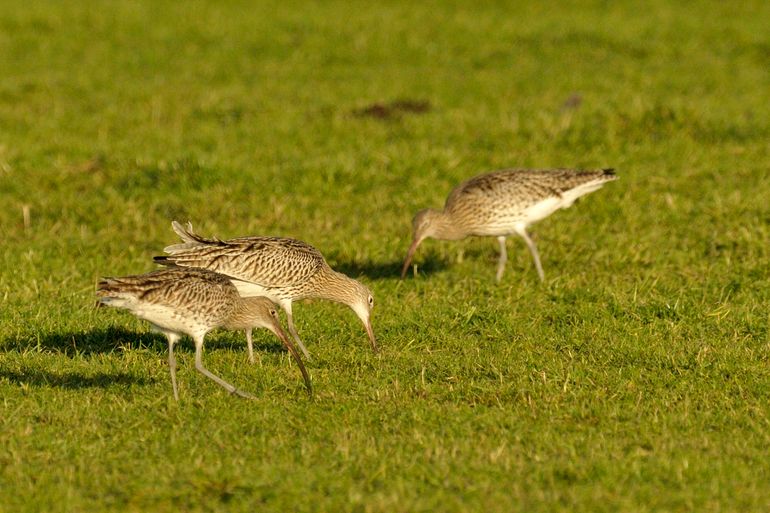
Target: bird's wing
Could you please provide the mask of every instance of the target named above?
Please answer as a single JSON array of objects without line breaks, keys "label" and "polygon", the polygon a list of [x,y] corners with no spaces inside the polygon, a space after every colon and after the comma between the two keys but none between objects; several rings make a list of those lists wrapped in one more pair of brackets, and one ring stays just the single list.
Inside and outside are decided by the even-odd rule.
[{"label": "bird's wing", "polygon": [[148,302],[176,308],[182,310],[189,310],[200,304],[215,304],[226,299],[225,304],[230,304],[233,298],[237,296],[237,291],[228,279],[215,273],[199,269],[187,269],[172,268],[154,271],[146,274],[120,277],[108,277],[99,282],[96,294],[98,298],[122,298]]},{"label": "bird's wing", "polygon": [[207,239],[194,234],[190,226],[185,228],[175,222],[174,227],[184,242],[164,248],[169,256],[154,257],[156,262],[165,265],[202,268],[217,272],[238,280],[255,283],[267,287],[285,287],[304,282],[321,269],[326,263],[320,252],[308,244],[294,239],[274,237],[246,237],[227,240]]},{"label": "bird's wing", "polygon": [[617,178],[612,169],[589,170],[555,169],[540,170],[508,169],[477,176],[458,185],[449,195],[446,204],[446,209],[461,208],[467,201],[476,202],[482,197],[491,200],[498,198],[502,201],[515,201],[519,208],[527,208],[549,198],[559,198],[570,190],[596,184],[594,190],[606,182]]}]

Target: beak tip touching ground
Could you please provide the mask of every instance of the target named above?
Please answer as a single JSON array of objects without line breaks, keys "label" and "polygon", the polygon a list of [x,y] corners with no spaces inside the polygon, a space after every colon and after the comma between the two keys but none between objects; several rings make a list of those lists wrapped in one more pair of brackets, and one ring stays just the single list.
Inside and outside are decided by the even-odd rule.
[{"label": "beak tip touching ground", "polygon": [[412,259],[412,253],[414,253],[410,251],[410,252],[407,256],[404,262],[401,270],[400,277],[401,280],[405,279],[406,274]]},{"label": "beak tip touching ground", "polygon": [[370,320],[364,322],[367,334],[372,346],[373,351],[378,354],[379,350],[377,345],[376,340]]},{"label": "beak tip touching ground", "polygon": [[419,239],[414,239],[408,250],[401,272],[401,279],[403,280],[405,277],[408,269],[418,245],[419,245],[420,241]]},{"label": "beak tip touching ground", "polygon": [[313,398],[313,387],[310,378],[298,352],[289,338],[279,325],[274,332],[287,348],[299,367],[309,396]]}]

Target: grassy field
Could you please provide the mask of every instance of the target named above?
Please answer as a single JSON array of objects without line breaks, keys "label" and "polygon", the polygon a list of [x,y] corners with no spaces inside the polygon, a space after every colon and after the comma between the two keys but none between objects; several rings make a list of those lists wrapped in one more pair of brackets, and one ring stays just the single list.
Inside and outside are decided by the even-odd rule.
[{"label": "grassy field", "polygon": [[[358,512],[479,511],[767,511],[770,507],[770,56],[770,2],[551,2],[512,6],[505,2],[60,2],[0,2],[0,511],[354,511]],[[310,401],[290,357],[267,331],[254,334],[259,362],[248,365],[243,334],[217,332],[208,337],[205,360],[210,369],[259,398],[255,402],[232,397],[194,370],[192,344],[185,340],[177,350],[181,401],[173,402],[163,339],[125,312],[93,308],[97,278],[153,270],[152,257],[174,240],[170,220],[192,221],[201,234],[227,237],[268,233],[301,238],[320,248],[332,265],[367,284],[375,293],[374,328],[383,351],[373,355],[358,319],[343,306],[319,302],[295,306],[295,320],[315,359],[308,363],[317,395]],[[506,276],[495,285],[496,241],[425,242],[416,258],[419,274],[402,282],[397,277],[410,237],[411,216],[420,208],[440,206],[452,186],[469,176],[504,167],[615,167],[621,179],[533,227],[547,279],[540,284],[523,241],[511,238]]]}]

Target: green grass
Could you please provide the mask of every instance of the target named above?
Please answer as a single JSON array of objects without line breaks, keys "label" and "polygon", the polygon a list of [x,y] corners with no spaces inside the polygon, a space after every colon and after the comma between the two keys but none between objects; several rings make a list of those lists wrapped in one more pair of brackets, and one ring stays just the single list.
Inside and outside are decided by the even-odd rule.
[{"label": "green grass", "polygon": [[[529,511],[767,511],[770,507],[770,266],[770,2],[551,2],[507,7],[505,2],[259,2],[30,2],[0,2],[0,402],[0,511]],[[308,363],[317,395],[309,402],[295,366],[272,336],[256,334],[259,362],[249,366],[242,334],[218,332],[209,336],[204,359],[210,369],[260,398],[253,402],[233,398],[194,370],[191,342],[178,348],[181,402],[172,399],[164,340],[126,313],[92,307],[98,277],[150,271],[153,257],[174,240],[170,220],[191,220],[203,235],[279,234],[304,239],[319,248],[333,266],[363,280],[375,293],[374,325],[383,352],[374,356],[356,316],[338,304],[302,303],[294,316],[315,360]],[[540,284],[523,241],[510,239],[507,275],[495,285],[496,242],[491,239],[425,243],[417,256],[419,277],[397,280],[414,211],[441,204],[453,184],[498,167],[615,167],[622,178],[534,227],[547,279]],[[400,101],[429,102],[429,111],[382,118],[360,115],[371,105]],[[564,106],[571,95],[580,95],[579,106]]]}]

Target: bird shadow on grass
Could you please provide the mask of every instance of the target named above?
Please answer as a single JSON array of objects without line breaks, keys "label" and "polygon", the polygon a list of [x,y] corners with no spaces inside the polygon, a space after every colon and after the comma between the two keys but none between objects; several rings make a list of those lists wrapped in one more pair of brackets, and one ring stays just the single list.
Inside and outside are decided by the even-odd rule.
[{"label": "bird shadow on grass", "polygon": [[[205,348],[206,351],[215,350],[229,350],[235,352],[242,352],[246,355],[247,345],[245,335],[242,331],[230,333],[226,335],[222,332],[216,331],[206,337]],[[264,331],[264,336],[258,332],[261,330],[254,330],[253,337],[253,346],[255,353],[284,353],[288,350],[278,339],[271,340],[272,334],[268,335],[268,331]],[[193,347],[191,341],[189,347]],[[187,339],[183,339],[182,344]]]},{"label": "bird shadow on grass", "polygon": [[160,347],[167,347],[166,339],[163,335],[152,332],[141,332],[133,331],[120,327],[110,327],[101,329],[55,333],[30,333],[5,339],[0,341],[0,351],[43,351],[72,357],[78,355],[108,354],[121,351],[127,346],[133,348]]},{"label": "bird shadow on grass", "polygon": [[[69,357],[102,354],[120,353],[128,349],[148,349],[162,353],[167,352],[168,345],[166,337],[159,333],[151,331],[135,331],[113,326],[107,328],[84,331],[39,334],[35,333],[0,340],[0,352],[20,351],[47,352]],[[246,352],[246,341],[244,332],[227,332],[216,330],[206,336],[205,343],[205,351],[221,349]],[[286,350],[280,340],[270,340],[267,330],[263,336],[259,330],[254,330],[254,351],[273,353],[280,353]],[[174,352],[194,352],[194,345],[190,337],[183,337],[175,346]]]},{"label": "bird shadow on grass", "polygon": [[104,388],[111,386],[146,385],[156,382],[152,379],[123,372],[110,373],[100,372],[89,374],[81,372],[59,372],[41,369],[26,369],[21,371],[0,370],[0,381],[5,380],[22,385],[41,387],[51,387],[67,389]]},{"label": "bird shadow on grass", "polygon": [[[353,277],[365,276],[371,280],[394,278],[400,278],[403,261],[396,261],[384,263],[367,261],[334,260],[334,269],[347,275]],[[429,275],[444,270],[448,264],[446,260],[435,254],[427,254],[422,256],[418,265],[418,273]],[[407,272],[407,277],[413,274],[413,264]]]}]

